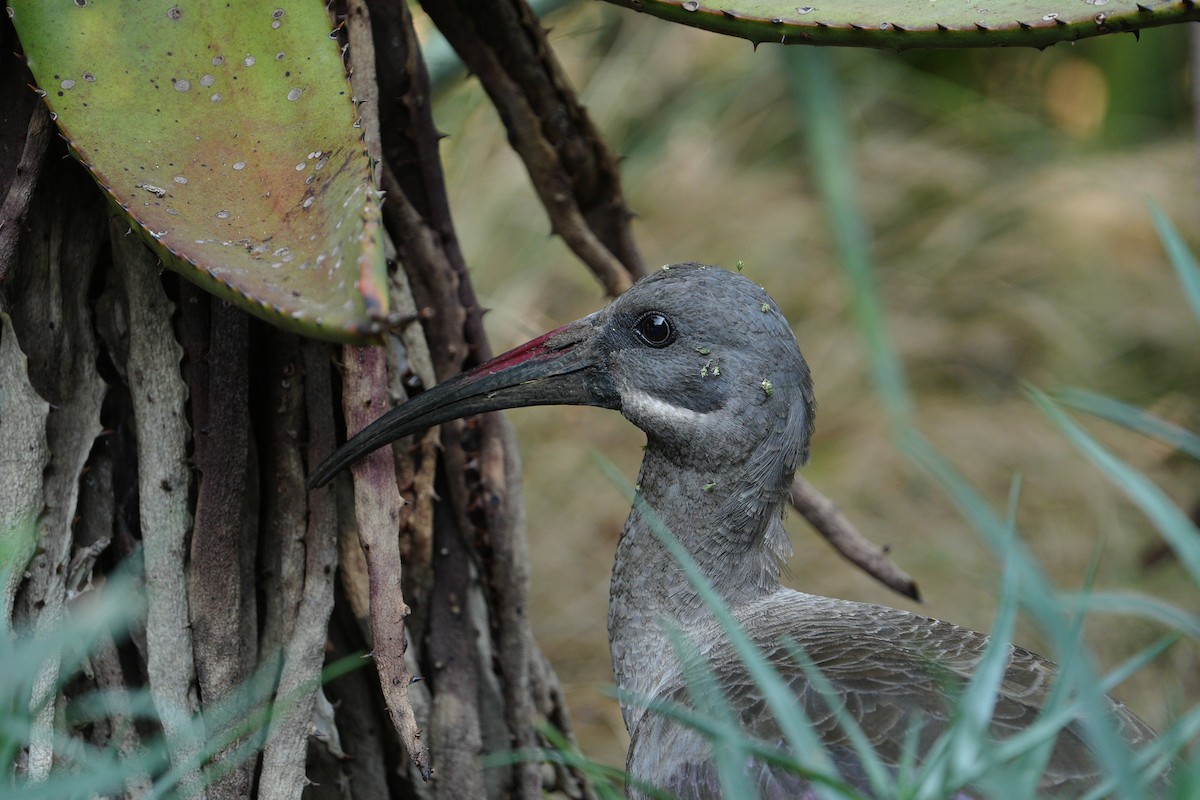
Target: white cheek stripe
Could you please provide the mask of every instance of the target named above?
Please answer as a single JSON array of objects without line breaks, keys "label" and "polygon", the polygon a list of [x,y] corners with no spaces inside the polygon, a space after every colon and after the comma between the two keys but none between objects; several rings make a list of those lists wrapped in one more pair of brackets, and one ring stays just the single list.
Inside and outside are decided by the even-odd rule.
[{"label": "white cheek stripe", "polygon": [[695,423],[701,421],[708,414],[684,407],[678,406],[639,390],[631,390],[623,394],[622,404],[625,409],[637,416],[653,419],[660,419],[668,422],[683,423]]}]

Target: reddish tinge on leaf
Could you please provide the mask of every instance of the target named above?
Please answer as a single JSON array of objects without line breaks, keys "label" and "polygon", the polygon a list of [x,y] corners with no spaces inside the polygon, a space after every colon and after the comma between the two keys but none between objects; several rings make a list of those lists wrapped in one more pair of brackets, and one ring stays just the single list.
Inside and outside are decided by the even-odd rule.
[{"label": "reddish tinge on leaf", "polygon": [[10,0],[12,15],[30,68],[70,147],[170,269],[276,325],[326,339],[361,342],[379,332],[387,314],[386,271],[379,221],[380,194],[375,188],[339,50],[323,0],[220,3],[195,0]]}]

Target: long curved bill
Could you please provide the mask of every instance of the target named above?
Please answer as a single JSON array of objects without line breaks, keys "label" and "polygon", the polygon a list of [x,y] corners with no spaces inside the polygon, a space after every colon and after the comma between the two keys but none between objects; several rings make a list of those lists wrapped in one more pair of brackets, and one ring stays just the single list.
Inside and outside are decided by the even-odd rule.
[{"label": "long curved bill", "polygon": [[359,432],[318,466],[307,480],[308,488],[323,486],[339,472],[374,450],[401,438],[451,420],[490,411],[537,405],[590,405],[617,409],[616,393],[611,390],[590,344],[596,335],[593,315],[552,331],[434,387],[386,413]]}]

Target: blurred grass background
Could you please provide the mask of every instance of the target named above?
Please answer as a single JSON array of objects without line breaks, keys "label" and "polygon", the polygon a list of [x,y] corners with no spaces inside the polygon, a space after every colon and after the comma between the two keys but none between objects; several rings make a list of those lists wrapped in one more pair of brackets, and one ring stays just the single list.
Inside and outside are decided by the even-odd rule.
[{"label": "blurred grass background", "polygon": [[[1200,427],[1200,335],[1155,232],[1145,201],[1153,196],[1196,246],[1197,156],[1192,128],[1186,28],[1179,26],[1032,51],[833,52],[853,133],[854,164],[892,344],[908,371],[921,430],[1001,509],[1014,471],[1023,475],[1020,530],[1061,588],[1080,588],[1095,568],[1095,586],[1143,590],[1193,611],[1199,606],[1194,588],[1145,520],[1029,403],[1022,385],[1087,387],[1137,405],[1194,430]],[[784,51],[664,23],[599,3],[574,4],[547,19],[553,44],[588,108],[619,155],[638,240],[650,265],[696,259],[732,268],[739,259],[785,310],[814,373],[820,406],[809,478],[919,581],[926,601],[916,605],[891,594],[839,559],[793,515],[789,583],[800,590],[898,606],[986,631],[994,614],[1000,576],[992,555],[942,493],[897,451],[869,372],[866,348],[850,311],[850,295],[814,185]],[[552,407],[508,412],[519,428],[524,461],[536,634],[563,681],[584,751],[603,762],[623,764],[626,741],[617,703],[604,692],[612,683],[605,630],[608,582],[615,543],[628,507],[590,458],[598,449],[634,477],[644,436],[616,414],[593,409]],[[458,225],[497,353],[603,304],[599,286],[555,237],[494,112],[473,79],[455,79],[434,106]],[[1200,700],[1200,649],[1185,643],[1115,692],[1155,726]],[[1152,440],[1085,418],[1087,429],[1158,483],[1187,511],[1200,505],[1200,466]],[[1160,631],[1142,620],[1095,616],[1086,636],[1107,668],[1157,638]],[[1032,626],[1017,629],[1017,642],[1045,651]]]}]

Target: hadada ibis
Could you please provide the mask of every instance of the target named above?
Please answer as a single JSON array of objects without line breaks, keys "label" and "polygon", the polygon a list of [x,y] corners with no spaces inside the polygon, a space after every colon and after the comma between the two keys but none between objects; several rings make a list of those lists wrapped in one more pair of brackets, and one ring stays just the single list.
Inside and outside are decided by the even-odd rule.
[{"label": "hadada ibis", "polygon": [[[844,780],[865,796],[872,795],[862,764],[831,711],[782,643],[790,637],[823,673],[887,766],[898,768],[907,736],[928,747],[953,713],[952,687],[969,679],[982,656],[988,637],[956,625],[886,607],[809,595],[780,586],[780,562],[791,550],[782,519],[795,469],[807,460],[816,406],[809,371],[786,319],[764,290],[744,277],[713,266],[682,263],[648,275],[606,307],[436,386],[383,415],[320,465],[309,481],[318,486],[363,455],[389,442],[452,419],[507,408],[548,404],[578,404],[618,410],[648,436],[637,491],[690,553],[737,621],[794,690]],[[654,698],[689,705],[689,695],[668,635],[668,619],[703,648],[727,701],[748,732],[767,744],[785,742],[761,695],[684,573],[635,507],[625,524],[615,554],[608,617],[613,672],[623,696],[622,713],[631,737],[628,772],[683,799],[721,797],[710,746],[699,733],[628,698]],[[1034,720],[1050,691],[1056,667],[1034,653],[1013,646],[990,728],[996,740],[1013,735]],[[1079,796],[1105,776],[1081,729],[1072,723],[1059,736],[1039,788],[1047,796]],[[745,770],[763,798],[813,798],[808,780],[752,760]],[[1131,747],[1154,738],[1149,727],[1115,700],[1108,708]]]}]

